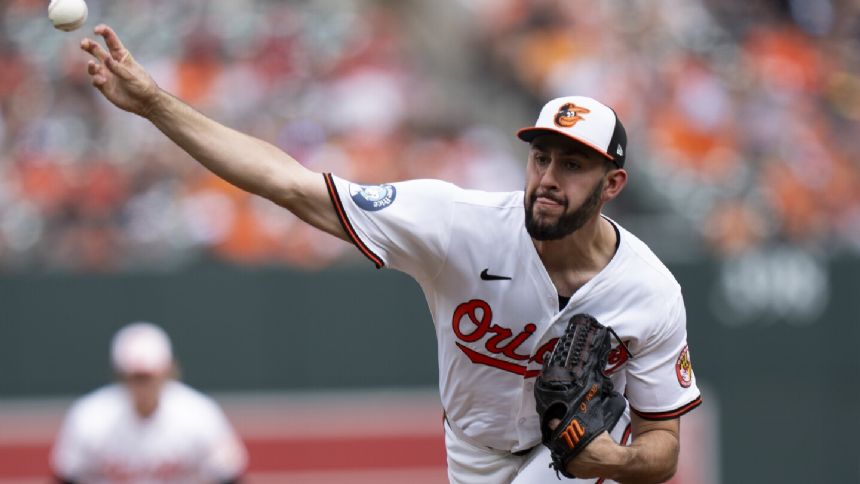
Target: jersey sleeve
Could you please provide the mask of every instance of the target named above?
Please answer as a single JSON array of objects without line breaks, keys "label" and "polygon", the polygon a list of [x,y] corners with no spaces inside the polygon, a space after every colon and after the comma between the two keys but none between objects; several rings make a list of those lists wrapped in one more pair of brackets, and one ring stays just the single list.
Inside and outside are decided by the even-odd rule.
[{"label": "jersey sleeve", "polygon": [[450,183],[436,180],[416,180],[387,184],[368,186],[355,184],[325,173],[326,183],[332,203],[344,229],[355,246],[379,268],[386,266],[400,270],[416,277],[435,277],[445,259],[451,236],[454,200],[458,188]]},{"label": "jersey sleeve", "polygon": [[209,416],[204,427],[206,434],[206,453],[203,459],[202,466],[204,475],[218,482],[231,482],[243,475],[247,464],[247,452],[244,445],[233,429],[227,418],[216,403],[210,400],[207,412]]},{"label": "jersey sleeve", "polygon": [[52,448],[50,461],[53,473],[59,478],[68,481],[77,481],[86,477],[88,473],[87,464],[89,462],[82,411],[80,404],[76,404],[68,411],[61,428]]},{"label": "jersey sleeve", "polygon": [[630,360],[628,368],[628,378],[625,394],[633,411],[642,418],[653,420],[666,420],[679,417],[701,404],[702,400],[693,370],[687,343],[686,314],[683,299],[679,294],[663,325],[644,342]]}]

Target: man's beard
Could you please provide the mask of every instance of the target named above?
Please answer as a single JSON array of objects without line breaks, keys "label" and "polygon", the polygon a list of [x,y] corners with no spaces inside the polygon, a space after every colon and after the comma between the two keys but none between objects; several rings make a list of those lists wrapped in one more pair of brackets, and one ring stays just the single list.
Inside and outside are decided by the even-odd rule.
[{"label": "man's beard", "polygon": [[[560,239],[576,231],[595,215],[599,208],[601,194],[605,183],[601,180],[578,209],[567,214],[567,200],[557,198],[546,192],[540,192],[536,189],[527,199],[525,205],[525,222],[527,231],[533,239],[543,241]],[[563,205],[564,211],[555,224],[539,224],[534,217],[533,207],[538,196],[543,196]]]}]

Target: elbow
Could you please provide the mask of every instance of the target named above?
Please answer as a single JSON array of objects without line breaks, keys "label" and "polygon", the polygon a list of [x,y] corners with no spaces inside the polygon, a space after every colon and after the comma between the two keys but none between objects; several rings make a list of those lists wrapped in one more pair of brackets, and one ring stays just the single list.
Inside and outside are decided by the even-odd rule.
[{"label": "elbow", "polygon": [[655,479],[651,482],[662,483],[666,482],[674,477],[678,470],[679,454],[679,447],[677,443],[673,447],[670,457],[665,461],[663,466],[655,473]]},{"label": "elbow", "polygon": [[666,453],[664,453],[658,458],[651,460],[651,464],[645,467],[631,479],[625,480],[620,480],[626,484],[647,484],[664,483],[672,479],[677,472],[679,461],[679,447],[677,443],[666,449]]},{"label": "elbow", "polygon": [[675,461],[664,470],[664,472],[653,482],[662,483],[666,482],[674,477],[677,472],[678,467],[676,458]]},{"label": "elbow", "polygon": [[624,484],[653,484],[664,483],[672,479],[675,475],[677,471],[677,460],[674,462],[658,468],[652,468],[648,473],[640,473],[637,477],[623,478],[616,478],[615,480]]},{"label": "elbow", "polygon": [[253,193],[266,199],[282,207],[290,209],[297,203],[300,198],[297,190],[295,186],[276,174],[268,174],[260,178]]},{"label": "elbow", "polygon": [[293,211],[308,200],[307,187],[310,183],[308,173],[296,169],[288,164],[273,166],[261,174],[258,185],[260,189],[257,194],[289,210]]},{"label": "elbow", "polygon": [[277,166],[270,166],[262,165],[253,182],[253,188],[249,191],[257,195],[267,199],[277,204],[281,205],[290,193],[291,187],[285,181],[283,176]]}]

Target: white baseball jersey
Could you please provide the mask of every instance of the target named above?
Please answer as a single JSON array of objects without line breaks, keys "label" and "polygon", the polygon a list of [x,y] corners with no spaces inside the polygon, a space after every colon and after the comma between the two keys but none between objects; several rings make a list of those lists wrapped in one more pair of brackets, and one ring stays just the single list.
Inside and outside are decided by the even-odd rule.
[{"label": "white baseball jersey", "polygon": [[52,465],[56,475],[70,480],[95,484],[108,483],[150,484],[161,483],[210,483],[223,482],[237,478],[243,473],[246,462],[246,452],[218,405],[210,398],[179,382],[170,381],[165,384],[157,410],[149,418],[142,418],[135,412],[131,398],[124,386],[115,384],[101,388],[77,400],[69,410],[52,453]]},{"label": "white baseball jersey", "polygon": [[[701,403],[686,344],[686,316],[681,290],[673,276],[643,242],[613,222],[619,234],[619,248],[607,266],[573,295],[566,307],[559,311],[558,294],[525,228],[523,192],[491,193],[464,189],[437,180],[418,180],[375,186],[360,186],[327,174],[325,178],[332,201],[344,227],[354,244],[378,266],[396,268],[414,277],[423,289],[436,328],[441,399],[449,423],[468,439],[485,446],[515,452],[531,448],[541,441],[532,385],[542,363],[573,314],[588,313],[617,332],[632,355],[615,344],[607,366],[616,390],[626,395],[631,410],[644,418],[665,419],[682,415]],[[616,429],[628,426],[627,413]]]}]

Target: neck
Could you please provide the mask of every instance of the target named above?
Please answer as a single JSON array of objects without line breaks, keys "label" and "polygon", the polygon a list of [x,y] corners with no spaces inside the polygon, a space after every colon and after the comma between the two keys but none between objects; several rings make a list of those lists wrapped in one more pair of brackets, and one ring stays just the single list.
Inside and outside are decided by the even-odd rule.
[{"label": "neck", "polygon": [[158,401],[157,399],[153,401],[141,402],[135,402],[135,409],[137,413],[141,418],[146,419],[152,416],[155,412],[158,406]]},{"label": "neck", "polygon": [[548,241],[533,240],[536,249],[548,273],[562,295],[573,292],[585,280],[589,279],[607,265],[615,253],[616,239],[615,231],[610,222],[599,215],[588,222],[575,232],[561,239]]}]

